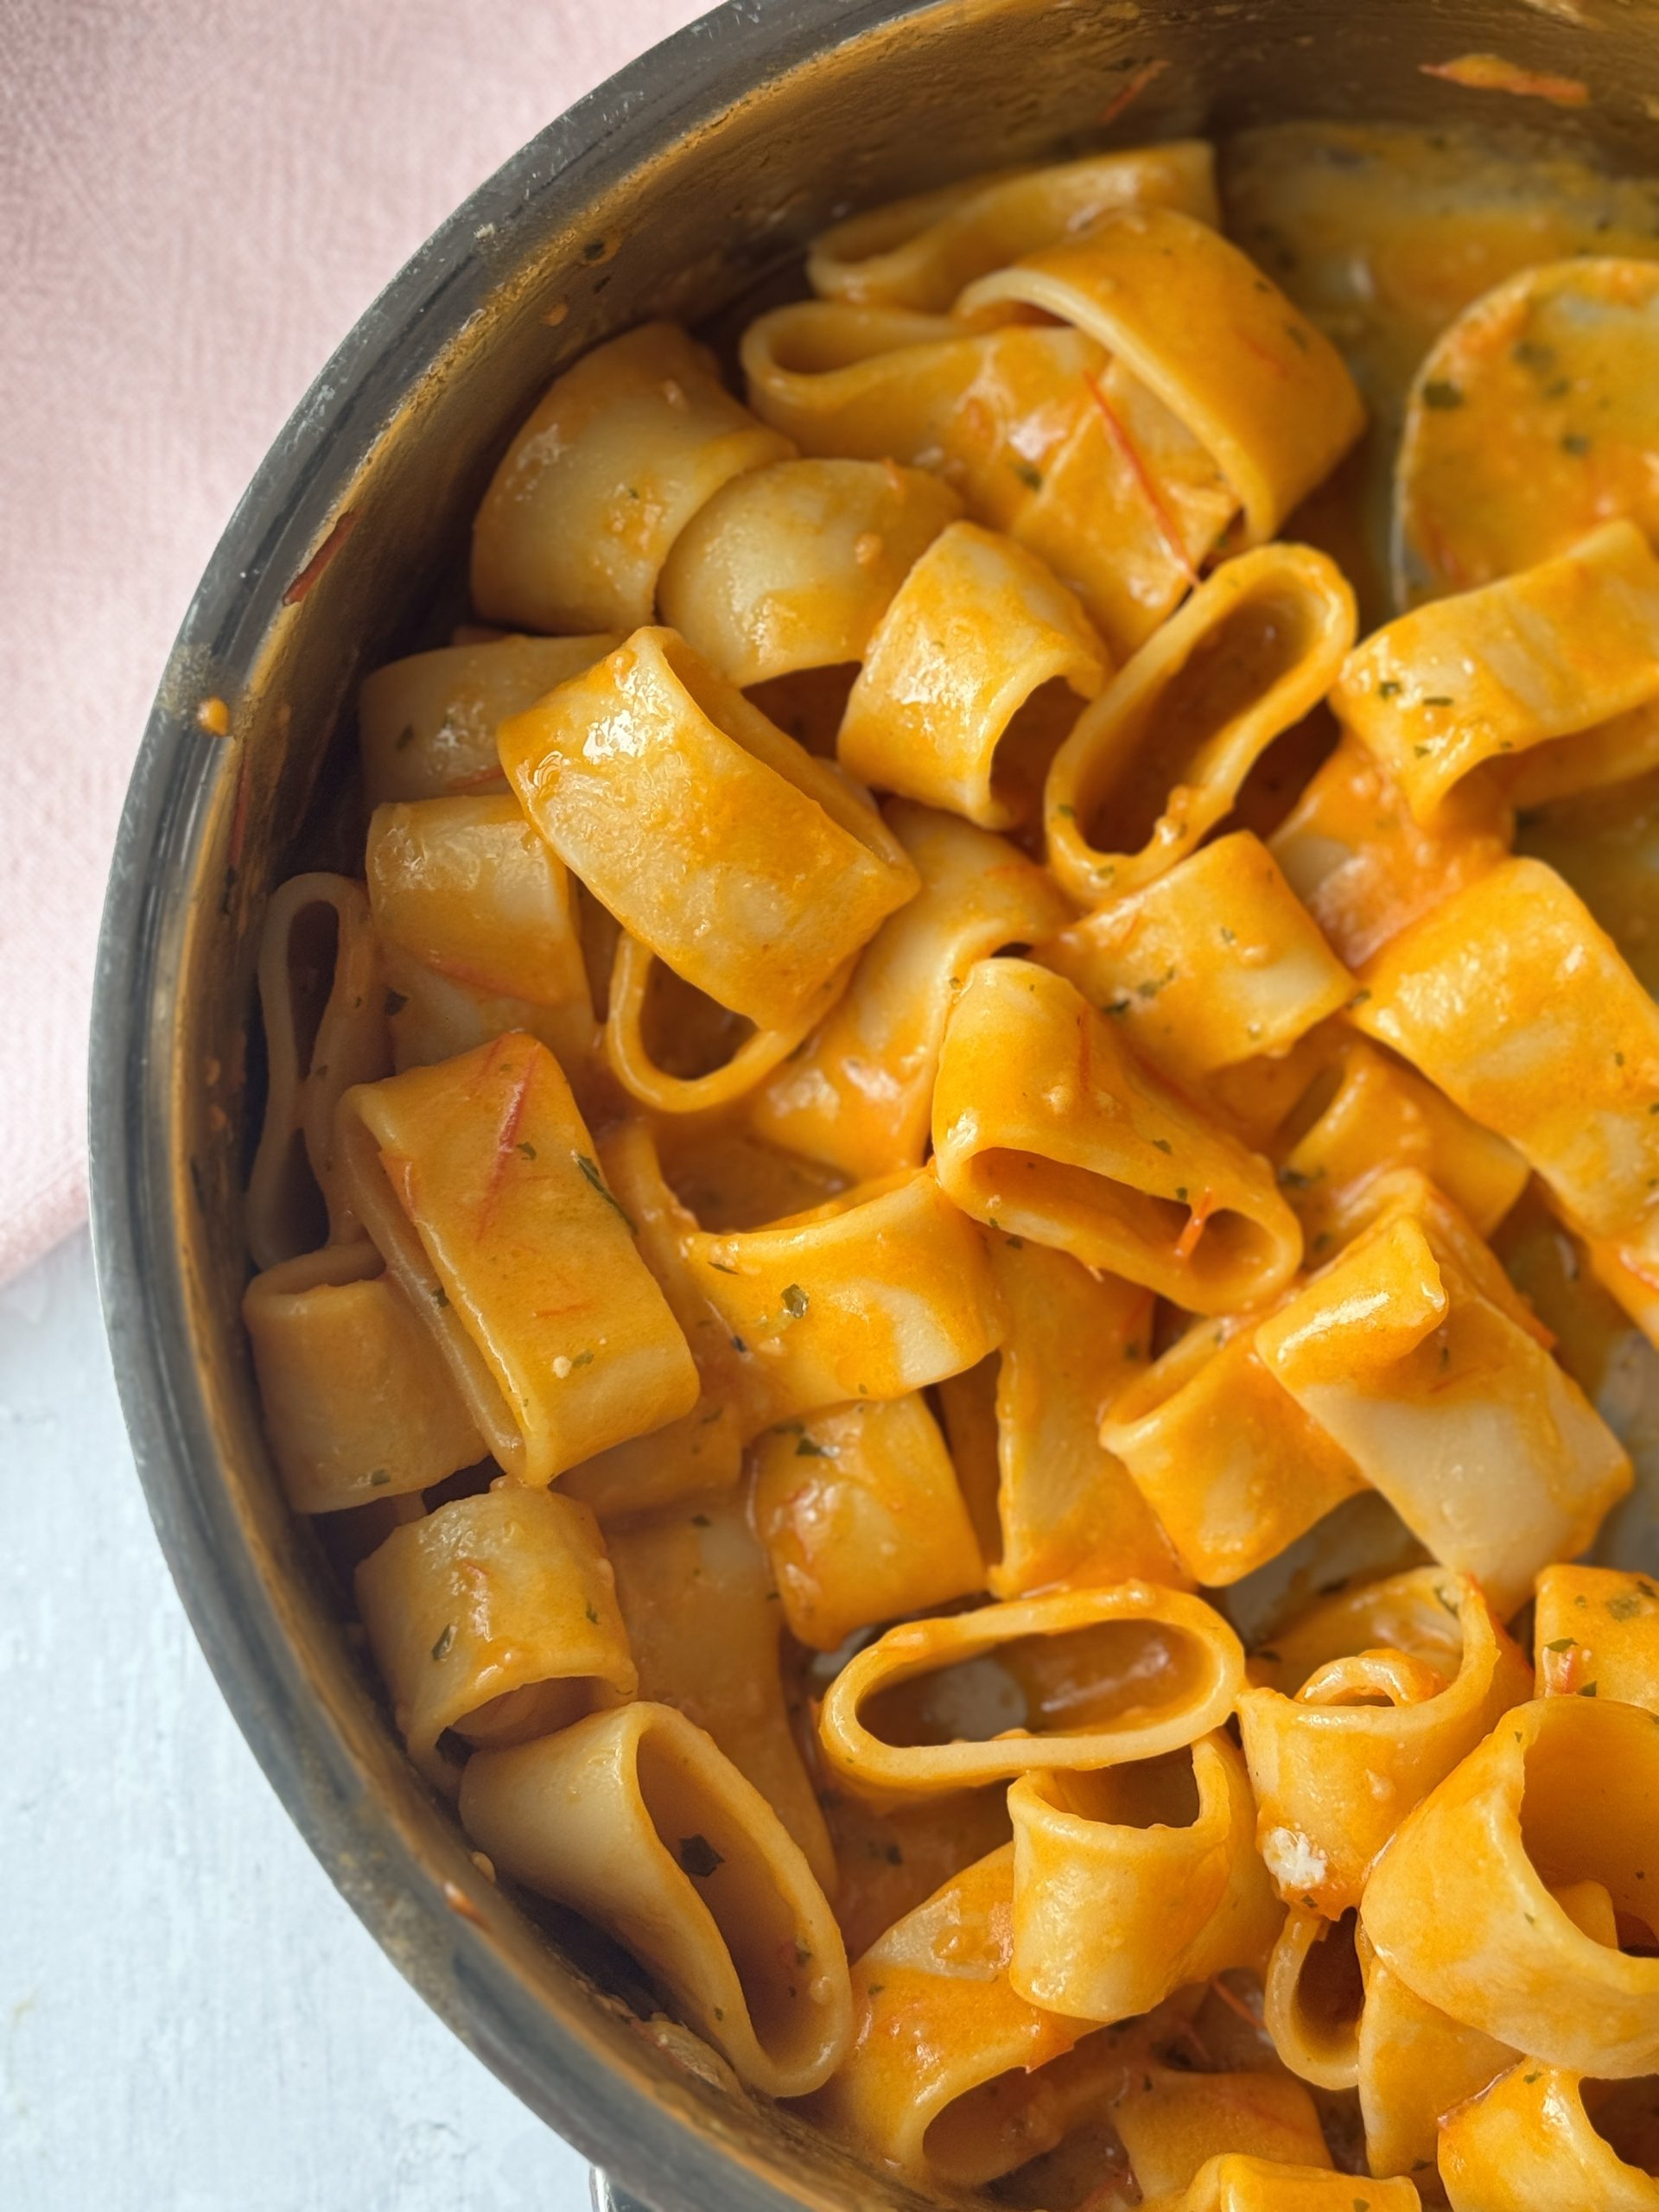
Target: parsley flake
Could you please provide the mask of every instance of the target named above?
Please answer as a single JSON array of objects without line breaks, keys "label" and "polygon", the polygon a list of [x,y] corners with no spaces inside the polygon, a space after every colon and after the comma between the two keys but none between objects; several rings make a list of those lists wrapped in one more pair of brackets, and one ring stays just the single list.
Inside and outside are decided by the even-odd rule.
[{"label": "parsley flake", "polygon": [[1444,410],[1458,408],[1464,404],[1465,394],[1456,384],[1444,379],[1431,379],[1423,386],[1421,396],[1424,404],[1433,410]]},{"label": "parsley flake", "polygon": [[724,1861],[724,1858],[702,1834],[695,1834],[680,1840],[677,1854],[680,1865],[687,1873],[697,1878],[706,1878],[713,1874]]},{"label": "parsley flake", "polygon": [[452,1622],[445,1626],[431,1648],[430,1657],[435,1662],[442,1660],[453,1646],[455,1637],[455,1627]]},{"label": "parsley flake", "polygon": [[632,1233],[637,1233],[633,1221],[607,1186],[597,1164],[588,1156],[578,1154],[575,1155],[578,1167],[584,1178],[601,1198],[612,1207]]},{"label": "parsley flake", "polygon": [[807,1294],[798,1283],[791,1283],[785,1287],[782,1294],[782,1304],[785,1312],[791,1318],[798,1319],[807,1313],[810,1300]]}]

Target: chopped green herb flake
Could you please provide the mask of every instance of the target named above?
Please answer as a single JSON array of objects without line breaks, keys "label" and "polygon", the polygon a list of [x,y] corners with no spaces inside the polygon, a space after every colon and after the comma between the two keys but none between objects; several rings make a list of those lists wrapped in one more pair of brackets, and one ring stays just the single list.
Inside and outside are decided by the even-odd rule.
[{"label": "chopped green herb flake", "polygon": [[1445,1611],[1454,1618],[1458,1617],[1459,1608],[1456,1603],[1443,1588],[1437,1586],[1434,1593],[1438,1600]]},{"label": "chopped green herb flake", "polygon": [[1076,810],[1072,805],[1061,803],[1055,810],[1060,818],[1070,820],[1076,818]]},{"label": "chopped green herb flake", "polygon": [[803,1434],[797,1444],[795,1456],[837,1458],[839,1452],[836,1447],[826,1446],[808,1435]]},{"label": "chopped green herb flake", "polygon": [[407,995],[394,989],[388,989],[385,994],[385,1016],[390,1019],[398,1014],[408,1003]]},{"label": "chopped green herb flake", "polygon": [[1606,1601],[1606,1610],[1614,1620],[1623,1622],[1633,1618],[1643,1610],[1642,1599],[1633,1592],[1617,1594]]},{"label": "chopped green herb flake", "polygon": [[586,1619],[590,1624],[598,1625],[600,1616],[592,1604],[588,1601],[584,1607]]},{"label": "chopped green herb flake", "polygon": [[713,1874],[724,1861],[724,1855],[718,1852],[702,1834],[695,1834],[680,1840],[677,1854],[680,1865],[687,1873],[697,1878],[706,1878]]},{"label": "chopped green herb flake", "polygon": [[808,1294],[798,1283],[792,1283],[785,1287],[782,1294],[782,1302],[785,1311],[793,1319],[802,1318],[808,1310],[809,1301]]},{"label": "chopped green herb flake", "polygon": [[1427,707],[1434,708],[1452,707],[1454,703],[1454,699],[1449,695],[1433,695],[1425,696],[1421,703]]},{"label": "chopped green herb flake", "polygon": [[1580,1697],[1591,1698],[1598,1696],[1598,1681],[1592,1681],[1580,1688],[1577,1694]]},{"label": "chopped green herb flake", "polygon": [[744,1339],[741,1336],[734,1334],[730,1339],[732,1348],[741,1355],[747,1356],[748,1348]]},{"label": "chopped green herb flake", "polygon": [[1166,1154],[1171,1154],[1173,1150],[1172,1145],[1168,1140],[1161,1138],[1154,1138],[1150,1141],[1155,1148]]},{"label": "chopped green herb flake", "polygon": [[431,1648],[430,1657],[435,1662],[442,1661],[452,1647],[455,1638],[455,1625],[452,1622],[445,1626]]},{"label": "chopped green herb flake", "polygon": [[1399,679],[1382,679],[1377,686],[1379,696],[1385,698],[1390,698],[1397,696],[1402,688]]},{"label": "chopped green herb flake", "polygon": [[589,1347],[575,1356],[571,1363],[573,1369],[583,1367],[593,1363],[594,1357],[594,1351]]},{"label": "chopped green herb flake", "polygon": [[415,741],[416,733],[414,725],[410,724],[404,727],[395,741],[395,749],[400,752],[408,748]]},{"label": "chopped green herb flake", "polygon": [[1549,1641],[1544,1647],[1548,1651],[1558,1654],[1577,1647],[1577,1640],[1568,1635]]},{"label": "chopped green herb flake", "polygon": [[1590,451],[1591,441],[1586,435],[1577,433],[1569,433],[1563,435],[1560,441],[1561,449],[1573,457],[1582,457]]},{"label": "chopped green herb flake", "polygon": [[1043,479],[1040,472],[1030,462],[1021,460],[1011,463],[1013,472],[1018,480],[1028,488],[1034,492],[1042,489]]},{"label": "chopped green herb flake", "polygon": [[1458,408],[1464,404],[1464,393],[1457,385],[1444,379],[1431,379],[1423,386],[1421,397],[1424,403],[1429,409],[1442,410]]},{"label": "chopped green herb flake", "polygon": [[390,1471],[383,1466],[372,1471],[368,1478],[369,1487],[380,1487],[389,1485],[391,1479]]},{"label": "chopped green herb flake", "polygon": [[518,1143],[517,1149],[522,1157],[530,1161],[533,1161],[537,1158],[537,1147],[526,1140]]},{"label": "chopped green herb flake", "polygon": [[601,1198],[612,1207],[632,1233],[636,1233],[634,1223],[607,1187],[595,1161],[585,1154],[575,1154],[576,1163],[584,1178]]},{"label": "chopped green herb flake", "polygon": [[446,1291],[440,1283],[432,1288],[430,1294],[433,1304],[440,1308],[448,1307],[449,1302]]}]

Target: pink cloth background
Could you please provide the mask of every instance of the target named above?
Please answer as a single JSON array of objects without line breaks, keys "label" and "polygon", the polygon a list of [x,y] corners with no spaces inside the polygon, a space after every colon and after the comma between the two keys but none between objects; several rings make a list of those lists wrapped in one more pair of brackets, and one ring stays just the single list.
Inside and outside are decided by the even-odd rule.
[{"label": "pink cloth background", "polygon": [[152,692],[192,589],[239,493],[305,386],[372,296],[444,216],[519,143],[628,59],[703,11],[689,0],[0,0],[0,1280],[79,1224],[86,1205],[84,1101],[87,1011],[97,925],[113,830]]}]

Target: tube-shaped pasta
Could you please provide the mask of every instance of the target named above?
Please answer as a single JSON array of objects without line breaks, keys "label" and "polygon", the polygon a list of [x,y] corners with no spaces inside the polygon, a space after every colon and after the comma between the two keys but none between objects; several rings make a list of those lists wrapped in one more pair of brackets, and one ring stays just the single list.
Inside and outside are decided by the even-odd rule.
[{"label": "tube-shaped pasta", "polygon": [[1540,1694],[1580,1694],[1593,1685],[1596,1695],[1643,1707],[1659,1717],[1659,1585],[1643,1574],[1558,1562],[1545,1568],[1537,1580],[1535,1641]]},{"label": "tube-shaped pasta", "polygon": [[1050,864],[1063,886],[1081,904],[1091,906],[1141,887],[1197,849],[1208,831],[1229,813],[1250,769],[1273,740],[1307,714],[1328,690],[1354,637],[1357,617],[1352,592],[1332,562],[1310,547],[1274,543],[1224,563],[1133,657],[1078,719],[1053,760],[1044,791],[1044,816]]},{"label": "tube-shaped pasta", "polygon": [[[1455,1611],[1459,1647],[1454,1658],[1382,1644],[1334,1654],[1317,1666],[1287,1695],[1272,1686],[1246,1689],[1238,1701],[1243,1742],[1259,1808],[1258,1841],[1283,1897],[1310,1903],[1330,1918],[1358,1904],[1370,1869],[1406,1815],[1490,1732],[1507,1709],[1531,1695],[1531,1674],[1522,1654],[1496,1621],[1477,1583],[1430,1569],[1393,1579],[1376,1602],[1421,1611],[1432,1605]],[[1339,1620],[1332,1621],[1332,1640],[1341,1644]]]},{"label": "tube-shaped pasta", "polygon": [[461,1815],[468,1832],[500,1872],[585,1914],[619,1940],[667,1990],[696,2033],[726,2056],[744,2082],[768,2095],[798,2096],[817,2088],[841,2064],[850,2038],[853,2008],[843,1944],[825,1898],[805,1859],[770,1806],[702,1731],[672,1707],[642,1701],[532,1744],[474,1755],[462,1776]]},{"label": "tube-shaped pasta", "polygon": [[[607,1063],[611,1072],[630,1097],[661,1114],[694,1114],[730,1105],[753,1090],[805,1040],[825,1007],[839,999],[851,969],[845,963],[791,1020],[777,1027],[756,1028],[705,998],[683,1010],[691,1017],[676,1025],[670,1017],[666,1049],[653,1050],[651,1015],[653,985],[672,993],[678,980],[648,946],[625,931],[618,938],[612,966],[604,1036]],[[678,1073],[676,1062],[696,1071]]]},{"label": "tube-shaped pasta", "polygon": [[531,821],[564,861],[630,932],[698,989],[766,1028],[796,1020],[837,978],[849,958],[918,887],[915,870],[873,807],[830,766],[808,755],[667,630],[645,628],[593,671],[501,727],[502,763]]},{"label": "tube-shaped pasta", "polygon": [[610,632],[570,639],[512,635],[479,644],[451,645],[406,657],[372,672],[359,694],[359,732],[365,798],[372,806],[505,789],[495,741],[499,724],[613,652],[624,641],[619,633]]},{"label": "tube-shaped pasta", "polygon": [[647,323],[593,349],[555,380],[521,428],[496,470],[474,523],[471,577],[473,601],[484,618],[533,630],[566,632],[629,630],[651,620],[658,575],[678,532],[710,496],[733,476],[790,454],[789,441],[760,423],[722,388],[713,356],[671,323]]},{"label": "tube-shaped pasta", "polygon": [[1126,1051],[1114,1029],[1066,980],[1026,960],[988,959],[973,968],[950,1018],[931,1109],[937,1167],[944,1190],[969,1213],[1001,1229],[1066,1250],[1086,1265],[1110,1270],[1200,1313],[1225,1312],[1270,1295],[1287,1282],[1300,1258],[1301,1234],[1265,1162],[1198,1116]]},{"label": "tube-shaped pasta", "polygon": [[1522,2059],[1481,2094],[1449,2113],[1440,2133],[1439,2161],[1452,2212],[1536,2212],[1539,2207],[1581,2207],[1599,2212],[1659,2212],[1659,2177],[1624,2161],[1598,2130],[1585,2106],[1582,2074]]},{"label": "tube-shaped pasta", "polygon": [[1147,386],[1078,330],[1015,323],[973,334],[951,317],[811,301],[776,309],[751,323],[741,348],[752,406],[812,453],[887,458],[938,468],[962,494],[973,519],[1010,532],[1076,591],[1116,655],[1134,651],[1179,601],[1236,515],[1237,499],[1204,446]]},{"label": "tube-shaped pasta", "polygon": [[1009,1980],[1014,1850],[1009,1844],[972,1863],[887,1930],[852,1969],[856,2029],[847,2060],[814,2104],[813,2116],[834,2134],[914,2180],[963,2187],[993,2180],[1061,2139],[1080,2091],[1096,2101],[1120,2081],[1124,2063],[1096,2037],[1068,2058],[1088,2032],[1087,2024],[1043,2012],[1020,1998]]},{"label": "tube-shaped pasta", "polygon": [[974,523],[955,522],[944,530],[916,562],[875,627],[841,724],[836,753],[842,767],[862,782],[955,812],[987,829],[1005,830],[1036,813],[1049,764],[1083,702],[1097,695],[1109,671],[1107,650],[1076,599],[1034,554]]},{"label": "tube-shaped pasta", "polygon": [[1184,1333],[1155,1363],[1128,1381],[1106,1410],[1100,1432],[1103,1446],[1120,1460],[1168,1535],[1185,1573],[1208,1586],[1225,1586],[1255,1571],[1364,1484],[1351,1458],[1273,1377],[1256,1351],[1251,1316],[1233,1322],[1198,1324]]},{"label": "tube-shaped pasta", "polygon": [[1354,2088],[1358,2080],[1358,2039],[1363,1999],[1362,1973],[1357,1950],[1357,1916],[1351,1908],[1338,1917],[1327,1917],[1306,1900],[1291,1904],[1274,1942],[1263,1982],[1263,2023],[1279,2056],[1300,2078],[1333,2092]]},{"label": "tube-shaped pasta", "polygon": [[1304,2086],[1288,2075],[1262,2070],[1201,2073],[1152,2062],[1129,2076],[1123,2094],[1113,2102],[1111,2117],[1144,2199],[1156,2199],[1186,2188],[1209,2160],[1229,2152],[1283,2164],[1328,2169],[1332,2164],[1315,2106]]},{"label": "tube-shaped pasta", "polygon": [[1498,793],[1477,783],[1454,786],[1431,825],[1420,824],[1376,759],[1357,737],[1345,734],[1268,842],[1287,880],[1344,963],[1357,969],[1406,927],[1493,868],[1507,855],[1513,817]]},{"label": "tube-shaped pasta", "polygon": [[680,1504],[611,1529],[607,1541],[643,1698],[675,1707],[704,1731],[770,1804],[804,1854],[819,1884],[832,1891],[836,1871],[829,1833],[792,1729],[781,1673],[779,1593],[740,1499],[731,1496]]},{"label": "tube-shaped pasta", "polygon": [[572,1468],[562,1479],[562,1488],[591,1503],[601,1523],[733,1485],[738,1479],[748,1425],[742,1360],[717,1316],[710,1311],[684,1261],[683,1241],[698,1230],[696,1217],[677,1198],[664,1177],[652,1130],[643,1121],[614,1123],[596,1141],[596,1157],[605,1183],[632,1225],[641,1256],[657,1281],[690,1349],[700,1383],[700,1395],[690,1411],[650,1432],[620,1441]]},{"label": "tube-shaped pasta", "polygon": [[718,673],[742,689],[799,671],[857,663],[915,561],[961,512],[961,500],[938,476],[889,461],[813,458],[778,462],[735,478],[722,487],[681,532],[663,570],[658,595],[662,617]]},{"label": "tube-shaped pasta", "polygon": [[244,1219],[251,1253],[261,1269],[302,1255],[325,1240],[350,1241],[359,1231],[336,1163],[334,1115],[339,1099],[353,1084],[380,1077],[390,1065],[381,960],[366,897],[360,886],[338,874],[315,873],[289,878],[274,893],[266,909],[256,970],[268,1061],[265,1107],[248,1187]]},{"label": "tube-shaped pasta", "polygon": [[1281,1054],[1316,1025],[1344,1006],[1356,987],[1257,837],[1240,830],[1201,847],[1141,889],[1099,910],[1036,948],[1036,957],[1069,978],[1091,1003],[1119,1020],[1135,1052],[1168,1081],[1192,1091],[1219,1070],[1259,1054]]},{"label": "tube-shaped pasta", "polygon": [[1088,232],[1098,220],[1126,207],[1167,204],[1211,224],[1218,221],[1212,149],[1204,141],[1187,140],[1094,155],[1070,162],[981,176],[855,214],[817,236],[807,258],[808,280],[820,297],[943,313],[971,281],[1043,246]]},{"label": "tube-shaped pasta", "polygon": [[1405,2178],[1365,2182],[1357,2190],[1353,2175],[1236,2154],[1224,2154],[1208,2160],[1185,2192],[1145,2199],[1142,2212],[1353,2212],[1361,2202],[1371,2212],[1421,2212],[1421,2201],[1414,2183]]},{"label": "tube-shaped pasta", "polygon": [[1473,1120],[1403,1063],[1362,1039],[1349,1036],[1311,1085],[1272,1147],[1281,1160],[1280,1179],[1313,1245],[1321,1231],[1335,1232],[1357,1185],[1381,1169],[1408,1168],[1421,1172],[1457,1206],[1479,1236],[1489,1238],[1520,1197],[1528,1179],[1528,1165],[1514,1147]]},{"label": "tube-shaped pasta", "polygon": [[244,1294],[243,1310],[259,1384],[265,1429],[289,1503],[297,1512],[322,1513],[418,1491],[484,1457],[484,1443],[446,1367],[432,1358],[429,1334],[371,1243],[364,1238],[280,1263],[255,1277]]},{"label": "tube-shaped pasta", "polygon": [[1082,372],[1079,404],[1069,434],[1030,476],[1031,495],[1007,528],[1076,592],[1116,659],[1122,661],[1140,648],[1198,581],[1201,566],[1217,555],[1237,517],[1237,497],[1205,446],[1120,359],[1108,357]]},{"label": "tube-shaped pasta", "polygon": [[988,1247],[1007,1331],[1000,1357],[995,1410],[998,1478],[995,1506],[1001,1548],[988,1573],[992,1594],[1007,1599],[1058,1585],[1091,1585],[1131,1580],[1179,1584],[1185,1575],[1170,1541],[1124,1468],[1100,1442],[1101,1414],[1139,1368],[1151,1341],[1154,1302],[1148,1294],[1109,1274],[1097,1274],[1065,1254],[1016,1238],[992,1236]]},{"label": "tube-shaped pasta", "polygon": [[389,1266],[422,1314],[493,1454],[522,1481],[541,1484],[598,1451],[687,1413],[698,1394],[698,1377],[683,1333],[633,1243],[631,1224],[603,1183],[589,1136],[556,1060],[538,1041],[514,1032],[459,1059],[353,1089],[340,1103],[340,1143],[356,1208]]},{"label": "tube-shaped pasta", "polygon": [[1659,561],[1633,521],[1608,522],[1566,552],[1484,588],[1421,607],[1384,626],[1348,656],[1332,692],[1332,708],[1382,762],[1420,822],[1432,823],[1446,793],[1467,778],[1478,777],[1517,804],[1532,804],[1636,775],[1659,760]]},{"label": "tube-shaped pasta", "polygon": [[855,1630],[908,1614],[919,1613],[985,1588],[986,1567],[944,1438],[921,1396],[913,1393],[887,1402],[858,1402],[764,1433],[753,1447],[753,1512],[791,1633],[808,1647],[833,1651]]},{"label": "tube-shaped pasta", "polygon": [[1068,2015],[1110,2024],[1150,2010],[1181,1985],[1204,1981],[1232,1967],[1262,1967],[1282,1917],[1254,1841],[1255,1813],[1243,1759],[1226,1733],[1218,1731],[1165,1757],[1088,1773],[1028,1773],[1008,1793],[1014,1832],[1014,1938],[1008,1973],[1014,1989],[1033,2004]]},{"label": "tube-shaped pasta", "polygon": [[1103,365],[1103,348],[1078,331],[1016,325],[976,334],[949,315],[806,301],[763,313],[745,331],[740,351],[751,407],[807,453],[932,466],[960,493],[971,516],[995,528],[1013,527],[1033,497],[1046,463],[1081,416],[1084,374]]},{"label": "tube-shaped pasta", "polygon": [[398,1529],[356,1571],[359,1611],[410,1755],[429,1777],[442,1779],[449,1769],[439,1740],[450,1729],[474,1745],[499,1747],[543,1735],[633,1695],[638,1679],[606,1552],[591,1511],[575,1501],[500,1478],[487,1493],[448,1503],[429,1516]]},{"label": "tube-shaped pasta", "polygon": [[1370,2171],[1376,2175],[1408,2174],[1434,2165],[1441,2120],[1465,2100],[1487,2087],[1512,2063],[1516,2053],[1477,2030],[1463,2025],[1419,1997],[1379,1958],[1362,1930],[1358,1948],[1365,1993],[1359,2021],[1357,2084]]},{"label": "tube-shaped pasta", "polygon": [[896,800],[886,810],[890,825],[918,873],[921,891],[885,922],[860,958],[849,987],[805,1048],[780,1069],[753,1101],[749,1116],[756,1132],[863,1179],[923,1165],[929,1139],[929,1116],[940,1046],[955,993],[975,961],[1009,944],[1048,937],[1070,911],[1045,871],[1013,845],[949,814]]},{"label": "tube-shaped pasta", "polygon": [[1357,390],[1336,349],[1236,246],[1208,225],[1173,207],[1147,206],[1103,219],[1086,237],[1044,247],[973,283],[955,303],[958,315],[1014,303],[1042,311],[1087,332],[1133,372],[1207,449],[1238,495],[1250,544],[1271,539],[1287,515],[1325,478],[1358,435],[1365,420]]},{"label": "tube-shaped pasta", "polygon": [[384,945],[480,995],[518,1000],[544,1010],[542,1033],[565,1069],[580,1069],[594,1050],[595,1028],[574,887],[563,863],[531,827],[514,798],[505,796],[389,803],[376,809],[369,825],[365,866],[373,924]]},{"label": "tube-shaped pasta", "polygon": [[1581,1550],[1632,1478],[1628,1456],[1580,1390],[1538,1341],[1541,1332],[1484,1246],[1421,1178],[1406,1175],[1378,1181],[1374,1223],[1256,1327],[1255,1346],[1271,1373],[1342,1448],[1442,1566],[1475,1576],[1503,1613],[1523,1603],[1537,1572],[1552,1559]]},{"label": "tube-shaped pasta", "polygon": [[1644,1919],[1651,1908],[1659,1784],[1659,1730],[1650,1714],[1631,1706],[1580,1696],[1546,1698],[1511,1710],[1487,1738],[1408,1817],[1370,1876],[1363,1905],[1365,1930],[1382,1960],[1423,1999],[1482,2032],[1554,2065],[1619,2079],[1659,2070],[1659,1958],[1629,1955],[1583,1932],[1551,1889],[1588,1879],[1605,1885],[1615,1910]]},{"label": "tube-shaped pasta", "polygon": [[1353,1017],[1366,1032],[1400,1052],[1474,1118],[1511,1141],[1586,1232],[1659,1258],[1659,1009],[1578,896],[1542,861],[1514,858],[1466,886],[1390,942],[1365,973],[1370,995]]},{"label": "tube-shaped pasta", "polygon": [[[1230,1711],[1243,1679],[1243,1649],[1223,1618],[1194,1596],[1144,1583],[1129,1582],[990,1605],[973,1611],[898,1625],[854,1656],[831,1684],[822,1706],[818,1732],[830,1764],[861,1789],[912,1796],[1050,1770],[1087,1770],[1173,1751],[1217,1727]],[[957,1724],[964,1719],[1007,1724],[976,1735]]]},{"label": "tube-shaped pasta", "polygon": [[973,1365],[999,1342],[1001,1322],[980,1235],[943,1193],[931,1170],[925,1167],[858,1186],[810,1211],[747,1232],[689,1234],[683,1247],[688,1274],[723,1325],[741,1360],[752,1433],[773,1422],[860,1398],[893,1400]]}]

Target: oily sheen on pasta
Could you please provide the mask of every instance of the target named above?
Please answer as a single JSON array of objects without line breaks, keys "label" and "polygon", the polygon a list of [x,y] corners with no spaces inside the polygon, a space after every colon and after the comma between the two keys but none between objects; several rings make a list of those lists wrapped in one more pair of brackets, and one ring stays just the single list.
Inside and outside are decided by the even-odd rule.
[{"label": "oily sheen on pasta", "polygon": [[[1609,185],[1400,133],[1335,125],[1079,152],[847,213],[810,245],[802,284],[713,347],[672,323],[547,337],[549,383],[508,440],[472,533],[469,619],[363,679],[359,793],[269,904],[258,960],[264,1114],[248,1156],[246,1326],[276,1482],[315,1527],[397,1734],[492,1881],[560,1937],[577,1914],[632,1958],[627,1998],[715,2094],[783,2101],[868,2170],[936,2201],[1046,2212],[1618,2212],[1659,2204],[1659,583],[1654,277],[1659,251]],[[1394,489],[1392,563],[1371,539]]]}]

